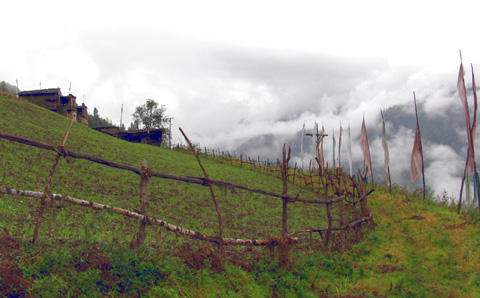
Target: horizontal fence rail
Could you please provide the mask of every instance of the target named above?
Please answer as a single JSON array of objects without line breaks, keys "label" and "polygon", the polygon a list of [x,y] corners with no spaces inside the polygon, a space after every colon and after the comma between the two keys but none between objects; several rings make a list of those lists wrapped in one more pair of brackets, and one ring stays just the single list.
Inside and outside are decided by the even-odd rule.
[{"label": "horizontal fence rail", "polygon": [[[149,171],[148,174],[153,177],[173,180],[205,186],[212,185],[230,189],[239,189],[247,191],[266,195],[278,198],[286,198],[291,202],[299,201],[299,202],[315,204],[331,204],[345,199],[345,196],[335,197],[331,196],[323,200],[318,200],[295,197],[292,197],[288,195],[279,194],[268,191],[258,189],[254,189],[249,187],[231,183],[198,177],[184,176],[162,173],[154,171]],[[86,160],[111,167],[129,171],[141,176],[148,173],[144,171],[141,168],[126,164],[119,163],[96,157],[91,155],[64,150],[66,149],[61,146],[57,146],[46,144],[36,141],[14,136],[0,132],[0,137],[8,140],[44,149],[55,151],[65,157],[69,157]]]},{"label": "horizontal fence rail", "polygon": [[[270,240],[249,240],[226,238],[217,238],[219,237],[207,235],[197,232],[179,227],[153,217],[149,217],[135,212],[115,207],[84,200],[74,198],[69,196],[58,194],[52,194],[54,200],[65,202],[90,208],[97,210],[103,210],[110,211],[114,213],[120,214],[126,217],[136,219],[141,221],[145,221],[149,224],[158,225],[170,231],[196,239],[203,240],[218,244],[227,245],[250,245],[257,246],[276,245]],[[6,188],[0,187],[0,194],[10,195],[20,197],[30,197],[42,199],[46,197],[43,192],[39,192]],[[298,243],[300,239],[296,238],[291,238],[291,243]]]}]

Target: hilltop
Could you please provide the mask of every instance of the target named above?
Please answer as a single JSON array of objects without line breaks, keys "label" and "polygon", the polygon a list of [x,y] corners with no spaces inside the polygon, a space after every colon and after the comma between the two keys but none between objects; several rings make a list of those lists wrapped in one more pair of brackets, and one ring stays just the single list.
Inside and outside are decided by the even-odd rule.
[{"label": "hilltop", "polygon": [[[39,200],[0,195],[0,227],[4,230],[0,243],[0,261],[1,293],[23,296],[115,296],[206,297],[210,296],[231,297],[293,296],[308,297],[480,297],[479,249],[480,241],[478,217],[476,213],[458,215],[445,204],[420,201],[420,196],[395,186],[393,195],[384,192],[379,186],[369,198],[369,205],[376,224],[375,229],[368,232],[363,240],[345,251],[294,250],[291,256],[293,263],[290,269],[279,268],[276,258],[270,258],[268,249],[246,248],[237,252],[242,258],[226,263],[223,269],[218,267],[210,246],[183,238],[156,226],[148,227],[146,246],[135,249],[129,247],[139,223],[109,212],[100,212],[59,202],[49,205],[40,232],[40,241],[36,247],[29,243],[39,205]],[[127,209],[140,208],[140,177],[131,173],[80,160],[67,161],[62,158],[52,181],[52,192]],[[142,144],[128,143],[75,123],[65,149],[140,167],[143,158],[154,171],[186,176],[203,176],[193,155]],[[208,188],[179,183],[169,180],[152,179],[149,184],[148,213],[163,220],[207,234],[216,235],[216,217]],[[229,237],[266,238],[279,234],[281,202],[261,195],[216,189],[226,221],[225,234]],[[50,144],[60,144],[70,120],[29,103],[0,95],[0,131]],[[55,153],[0,139],[0,187],[6,187],[42,191],[55,157]],[[282,185],[278,178],[204,158],[203,163],[211,178],[281,193]],[[289,215],[290,230],[314,226],[325,221],[325,215],[309,207],[298,207]],[[309,190],[290,185],[291,193],[312,194]]]}]

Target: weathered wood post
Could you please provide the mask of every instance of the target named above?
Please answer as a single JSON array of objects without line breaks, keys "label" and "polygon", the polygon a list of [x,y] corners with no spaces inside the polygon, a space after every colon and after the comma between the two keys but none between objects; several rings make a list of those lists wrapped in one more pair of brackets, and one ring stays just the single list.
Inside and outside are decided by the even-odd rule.
[{"label": "weathered wood post", "polygon": [[330,207],[331,205],[332,204],[328,203],[326,205],[326,210],[328,221],[328,229],[326,235],[324,244],[325,248],[328,246],[331,235],[332,223],[332,219]]},{"label": "weathered wood post", "polygon": [[283,161],[281,171],[283,183],[282,200],[282,206],[283,210],[282,215],[282,236],[284,236],[288,233],[287,220],[287,207],[288,201],[287,197],[288,185],[287,181],[288,177],[287,174],[288,166],[288,162],[286,156],[286,147],[284,144],[283,149]]},{"label": "weathered wood post", "polygon": [[[46,182],[44,191],[44,195],[41,201],[39,212],[36,221],[33,238],[32,240],[32,244],[35,245],[38,235],[39,230],[45,209],[47,204],[47,199],[49,202],[52,198],[52,194],[50,191],[51,182],[57,166],[60,159],[63,153],[57,151],[58,153],[50,171],[49,175]],[[73,124],[76,120],[76,114],[74,114],[74,117],[72,117],[71,121],[62,141],[60,148],[63,150],[70,132],[73,126]]]},{"label": "weathered wood post", "polygon": [[[323,188],[325,199],[329,198],[328,197],[328,187],[330,184],[333,188],[333,183],[331,185],[327,180],[327,179],[331,180],[331,177],[329,171],[321,171],[321,169],[319,169],[319,173],[320,179],[319,184],[320,182],[323,184]],[[331,204],[327,203],[326,206],[326,211],[328,222],[328,229],[327,229],[325,238],[324,242],[324,246],[325,248],[328,246],[331,235],[332,223],[331,208],[330,210]],[[324,173],[325,177],[321,175]],[[328,168],[328,164],[327,162],[327,166]]]},{"label": "weathered wood post", "polygon": [[287,211],[288,203],[288,194],[287,196],[288,188],[288,164],[290,159],[291,151],[289,147],[287,156],[286,150],[286,146],[284,143],[283,150],[283,155],[282,153],[283,160],[281,169],[281,173],[283,182],[282,201],[282,235],[281,240],[279,244],[279,262],[280,266],[288,266],[289,262],[288,241],[287,237],[288,231],[288,209]]},{"label": "weathered wood post", "polygon": [[139,229],[136,241],[136,246],[139,247],[144,245],[146,234],[145,230],[148,219],[146,212],[147,198],[147,187],[148,181],[151,175],[147,165],[147,161],[143,158],[141,168],[142,170],[140,186],[141,214],[144,216],[142,220],[139,221]]},{"label": "weathered wood post", "polygon": [[219,255],[220,260],[222,263],[223,257],[223,224],[222,217],[216,197],[211,183],[211,180],[200,159],[194,147],[182,129],[183,128],[179,128],[179,129],[190,147],[199,164],[199,165],[203,172],[206,180],[206,182],[209,188],[211,193],[211,197],[214,204],[218,219],[218,224],[219,228],[218,235]]},{"label": "weathered wood post", "polygon": [[291,183],[295,184],[295,181],[297,169],[297,163],[295,163],[293,175],[293,182]]}]

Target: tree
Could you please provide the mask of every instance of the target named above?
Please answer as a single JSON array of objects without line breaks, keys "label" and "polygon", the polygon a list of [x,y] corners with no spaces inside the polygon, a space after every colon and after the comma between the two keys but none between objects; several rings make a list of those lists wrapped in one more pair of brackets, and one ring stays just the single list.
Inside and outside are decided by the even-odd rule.
[{"label": "tree", "polygon": [[93,111],[93,115],[89,114],[88,115],[88,126],[92,128],[103,127],[114,127],[114,126],[111,120],[107,118],[102,118],[99,114],[99,112],[97,108],[95,107]]},{"label": "tree", "polygon": [[139,128],[139,122],[140,121],[137,120],[133,121],[130,125],[128,129],[129,131],[134,130],[138,130]]},{"label": "tree", "polygon": [[93,117],[95,127],[98,127],[99,125],[99,118],[98,109],[95,107],[94,106]]},{"label": "tree", "polygon": [[0,84],[0,91],[2,91],[10,94],[15,95],[19,92],[17,92],[17,87],[8,83],[4,81],[1,81]]},{"label": "tree", "polygon": [[140,106],[136,107],[135,111],[132,115],[135,121],[142,124],[144,129],[148,130],[158,128],[164,128],[164,124],[166,124],[167,120],[167,116],[165,115],[166,109],[164,105],[159,106],[159,105],[155,100],[151,99],[147,99],[145,104]]}]

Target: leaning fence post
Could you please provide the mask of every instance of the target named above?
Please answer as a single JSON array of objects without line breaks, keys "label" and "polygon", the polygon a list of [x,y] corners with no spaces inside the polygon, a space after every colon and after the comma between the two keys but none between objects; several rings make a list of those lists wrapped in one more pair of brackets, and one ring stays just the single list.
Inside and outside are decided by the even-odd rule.
[{"label": "leaning fence post", "polygon": [[219,237],[218,242],[220,254],[220,259],[222,259],[223,243],[223,225],[222,218],[219,207],[213,188],[211,184],[211,181],[200,159],[197,154],[195,149],[192,145],[190,141],[184,132],[180,127],[179,129],[189,145],[201,168],[205,176],[205,178],[211,193],[211,197],[214,203],[218,219],[219,230],[218,237]]},{"label": "leaning fence post", "polygon": [[148,181],[150,177],[149,170],[147,165],[147,161],[143,158],[141,170],[142,169],[140,188],[141,211],[143,218],[139,224],[139,231],[137,236],[136,243],[137,247],[144,245],[145,240],[146,236],[145,227],[148,220],[146,212],[147,188]]},{"label": "leaning fence post", "polygon": [[[47,199],[50,200],[52,199],[52,194],[50,191],[51,182],[57,166],[61,156],[65,154],[62,152],[58,152],[57,156],[51,169],[45,185],[44,194],[43,198],[42,198],[38,216],[37,216],[32,243],[35,245],[37,239],[40,226],[44,212],[46,208]],[[75,113],[71,120],[70,124],[65,134],[60,147],[63,150],[65,150],[64,147],[74,122],[76,121],[76,115]]]}]

